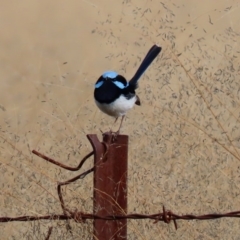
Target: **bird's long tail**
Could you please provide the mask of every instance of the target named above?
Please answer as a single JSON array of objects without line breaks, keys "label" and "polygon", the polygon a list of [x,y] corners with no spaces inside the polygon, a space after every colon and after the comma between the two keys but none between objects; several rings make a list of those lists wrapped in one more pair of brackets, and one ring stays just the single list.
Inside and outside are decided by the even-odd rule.
[{"label": "bird's long tail", "polygon": [[162,48],[154,44],[148,52],[138,69],[135,74],[129,82],[129,84],[137,88],[137,82],[141,76],[146,70],[153,61],[161,51],[162,49]]}]

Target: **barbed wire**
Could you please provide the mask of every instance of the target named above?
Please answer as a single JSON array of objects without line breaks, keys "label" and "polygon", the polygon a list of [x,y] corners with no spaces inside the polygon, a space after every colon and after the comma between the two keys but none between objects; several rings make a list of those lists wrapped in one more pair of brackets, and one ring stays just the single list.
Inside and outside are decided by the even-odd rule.
[{"label": "barbed wire", "polygon": [[96,219],[114,221],[112,220],[133,219],[148,219],[155,220],[154,223],[160,222],[161,221],[169,224],[172,220],[174,223],[176,231],[178,227],[177,224],[177,220],[206,220],[224,218],[240,218],[240,211],[237,211],[225,213],[213,213],[202,215],[192,215],[194,214],[180,215],[176,214],[169,210],[165,210],[165,208],[163,205],[163,212],[154,214],[138,214],[138,213],[123,215],[105,215],[105,216],[80,212],[75,211],[68,215],[61,214],[57,215],[57,214],[41,216],[31,216],[9,217],[0,217],[0,222],[24,221],[49,220],[70,220],[72,219],[77,222],[82,223],[86,222],[86,220],[91,220]]}]

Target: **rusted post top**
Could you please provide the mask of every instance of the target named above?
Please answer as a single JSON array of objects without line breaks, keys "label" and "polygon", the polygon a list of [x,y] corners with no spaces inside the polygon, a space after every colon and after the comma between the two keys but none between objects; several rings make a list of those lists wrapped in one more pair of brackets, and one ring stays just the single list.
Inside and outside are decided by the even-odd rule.
[{"label": "rusted post top", "polygon": [[[95,135],[89,135],[87,136],[95,151],[94,164],[94,214],[105,216],[108,215],[127,215],[127,171],[128,139],[128,135],[119,135],[115,137],[111,134],[105,133],[107,134],[103,134],[103,142],[101,143]],[[94,239],[103,240],[112,239],[110,240],[127,239],[127,219],[114,221],[98,220],[94,219]]]}]

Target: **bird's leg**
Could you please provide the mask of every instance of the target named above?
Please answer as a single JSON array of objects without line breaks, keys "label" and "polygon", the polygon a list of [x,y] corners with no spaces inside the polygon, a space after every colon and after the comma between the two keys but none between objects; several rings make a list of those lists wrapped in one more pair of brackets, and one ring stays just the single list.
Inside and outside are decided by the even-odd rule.
[{"label": "bird's leg", "polygon": [[118,118],[117,116],[114,122],[114,124],[117,122]]},{"label": "bird's leg", "polygon": [[[117,122],[118,118],[119,117],[116,117],[114,122],[113,125]],[[114,133],[112,130],[112,128],[110,128],[110,132],[113,133]],[[113,126],[112,125],[112,127],[113,127]]]},{"label": "bird's leg", "polygon": [[119,117],[116,117],[114,122],[110,129],[109,130],[110,135],[111,134],[114,134],[117,133],[112,130],[114,124],[117,122],[118,118]]},{"label": "bird's leg", "polygon": [[[121,119],[121,122],[119,128],[116,132],[112,132],[113,140],[114,141],[115,141],[120,132],[120,130],[122,126],[122,125],[125,115],[123,115]],[[117,117],[114,123],[116,123],[116,122],[118,118],[119,117]]]},{"label": "bird's leg", "polygon": [[119,128],[117,132],[118,135],[120,132],[120,128],[121,130],[122,125],[125,115],[123,115],[121,121]]}]

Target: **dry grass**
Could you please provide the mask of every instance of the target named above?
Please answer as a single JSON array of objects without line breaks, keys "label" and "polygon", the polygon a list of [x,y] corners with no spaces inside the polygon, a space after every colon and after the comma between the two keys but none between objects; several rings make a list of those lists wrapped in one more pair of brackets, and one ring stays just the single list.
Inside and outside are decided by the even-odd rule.
[{"label": "dry grass", "polygon": [[[100,113],[94,104],[93,97],[93,85],[100,74],[107,69],[114,69],[130,79],[147,50],[154,43],[160,44],[163,48],[161,55],[154,63],[141,80],[138,92],[143,106],[134,108],[128,115],[122,131],[130,136],[129,168],[129,212],[154,213],[161,211],[163,204],[172,211],[180,214],[192,213],[199,214],[239,210],[240,163],[239,122],[240,107],[239,100],[240,46],[239,7],[237,1],[181,1],[177,3],[166,1],[95,1],[23,1],[19,2],[5,1],[5,7],[0,10],[1,21],[0,52],[1,71],[0,118],[0,169],[1,173],[0,216],[40,215],[52,213],[61,213],[61,207],[57,198],[56,183],[76,176],[45,162],[30,153],[33,148],[75,167],[79,160],[92,149],[85,136],[89,133],[101,134],[99,129],[106,130],[112,125],[113,119]],[[239,219],[222,219],[212,221],[192,222],[179,221],[179,230],[175,231],[174,226],[161,223],[153,225],[151,221],[128,221],[128,239],[239,239]],[[54,226],[51,239],[92,239],[92,223],[80,224],[73,223],[73,235],[67,233],[64,222],[40,221],[29,223],[8,223],[0,224],[1,239],[43,239],[47,232],[49,226]],[[92,176],[87,176],[83,181],[79,181],[65,188],[64,197],[69,207],[92,213]],[[93,165],[90,160],[84,170]]]}]

